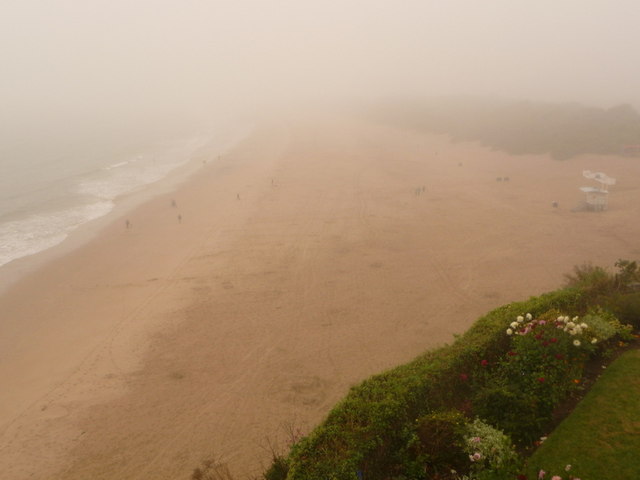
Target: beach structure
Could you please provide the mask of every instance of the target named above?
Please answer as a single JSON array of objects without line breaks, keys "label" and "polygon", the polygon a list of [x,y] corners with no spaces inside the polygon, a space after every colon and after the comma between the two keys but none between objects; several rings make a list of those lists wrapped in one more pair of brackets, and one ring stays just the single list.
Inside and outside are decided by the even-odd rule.
[{"label": "beach structure", "polygon": [[628,145],[623,145],[622,150],[623,155],[630,156],[640,156],[640,144],[632,144]]},{"label": "beach structure", "polygon": [[580,187],[580,189],[586,196],[586,206],[589,211],[603,211],[607,209],[608,203],[608,186],[616,184],[616,179],[608,176],[601,172],[593,172],[589,170],[584,170],[583,175],[585,178],[594,180],[597,182],[597,186],[588,186]]}]

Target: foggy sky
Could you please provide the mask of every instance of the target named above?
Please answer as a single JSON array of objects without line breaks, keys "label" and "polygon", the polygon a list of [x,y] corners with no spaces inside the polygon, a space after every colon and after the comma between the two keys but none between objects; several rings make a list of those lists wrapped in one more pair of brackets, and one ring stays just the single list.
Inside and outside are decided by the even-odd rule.
[{"label": "foggy sky", "polygon": [[199,119],[233,112],[271,107],[284,102],[323,102],[333,99],[371,99],[393,96],[466,94],[550,101],[577,101],[592,105],[609,106],[624,102],[638,103],[640,80],[639,30],[640,4],[637,0],[322,0],[4,0],[0,7],[0,121],[2,128],[25,128],[33,124],[100,121],[151,122],[160,119]]}]

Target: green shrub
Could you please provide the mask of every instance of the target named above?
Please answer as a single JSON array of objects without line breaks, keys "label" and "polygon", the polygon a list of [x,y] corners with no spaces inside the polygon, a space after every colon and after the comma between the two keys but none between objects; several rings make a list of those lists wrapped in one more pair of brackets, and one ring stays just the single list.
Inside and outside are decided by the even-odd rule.
[{"label": "green shrub", "polygon": [[287,476],[289,469],[287,459],[279,455],[274,455],[273,458],[272,463],[268,470],[264,474],[264,480],[285,480]]},{"label": "green shrub", "polygon": [[[484,373],[477,387],[474,400],[475,412],[483,418],[507,433],[521,445],[526,445],[538,437],[551,420],[556,405],[568,396],[582,376],[585,362],[596,349],[597,340],[590,325],[576,317],[558,315],[555,309],[537,318],[531,315],[519,316],[509,325],[504,334],[511,339],[508,351],[495,363],[483,362]],[[609,325],[616,334],[615,326],[600,317],[591,316],[600,320],[599,326],[605,331]]]},{"label": "green shrub", "polygon": [[519,444],[528,444],[539,436],[539,433],[548,420],[549,411],[541,413],[545,414],[540,418],[541,409],[538,404],[538,398],[528,393],[503,384],[495,384],[478,391],[473,400],[475,413],[489,423],[506,432]]},{"label": "green shrub", "polygon": [[459,411],[450,411],[435,412],[425,415],[416,421],[416,440],[412,449],[416,463],[424,465],[428,473],[439,475],[447,475],[452,469],[461,472],[467,472],[469,463],[465,449],[464,436],[467,430],[465,417]]},{"label": "green shrub", "polygon": [[412,455],[411,445],[415,442],[415,423],[417,419],[435,411],[454,408],[462,410],[468,409],[478,365],[484,360],[495,362],[508,350],[510,340],[504,329],[514,317],[528,311],[538,315],[551,309],[582,312],[586,309],[583,293],[579,289],[567,288],[517,303],[508,304],[492,311],[475,322],[471,328],[451,345],[428,352],[409,363],[370,378],[351,390],[345,399],[330,412],[326,420],[307,437],[294,446],[288,458],[289,466],[288,480],[357,480],[359,471],[368,480],[386,480],[392,478],[421,478],[414,476],[418,459]]},{"label": "green shrub", "polygon": [[620,294],[612,296],[604,302],[607,308],[624,324],[628,324],[632,325],[634,329],[640,329],[640,292],[633,292],[635,293]]},{"label": "green shrub", "polygon": [[613,275],[609,273],[603,268],[598,266],[594,266],[590,264],[584,264],[579,266],[575,266],[572,274],[565,274],[566,285],[571,288],[576,288],[582,291],[586,297],[589,304],[594,304],[598,297],[605,296],[616,290],[618,283]]},{"label": "green shrub", "polygon": [[472,478],[490,480],[513,479],[520,463],[516,452],[510,438],[501,431],[495,428],[479,419],[475,420],[467,426],[467,432],[465,440],[465,450],[471,462],[471,469]]}]

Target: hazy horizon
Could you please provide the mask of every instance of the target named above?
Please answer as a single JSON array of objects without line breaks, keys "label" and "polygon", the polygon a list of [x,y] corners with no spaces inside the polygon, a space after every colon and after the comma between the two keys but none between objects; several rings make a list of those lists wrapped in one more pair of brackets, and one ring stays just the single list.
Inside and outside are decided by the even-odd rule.
[{"label": "hazy horizon", "polygon": [[469,95],[557,102],[575,102],[605,107],[623,103],[639,104],[640,65],[629,54],[640,41],[636,20],[640,15],[640,4],[629,0],[610,2],[583,0],[523,2],[457,0],[446,2],[360,0],[327,1],[196,1],[139,0],[135,2],[60,0],[9,0],[1,6],[0,52],[5,63],[0,81],[1,123],[5,138],[30,140],[31,133],[53,136],[71,134],[77,129],[106,133],[120,130],[185,128],[223,117],[245,116],[284,107],[408,97]]}]

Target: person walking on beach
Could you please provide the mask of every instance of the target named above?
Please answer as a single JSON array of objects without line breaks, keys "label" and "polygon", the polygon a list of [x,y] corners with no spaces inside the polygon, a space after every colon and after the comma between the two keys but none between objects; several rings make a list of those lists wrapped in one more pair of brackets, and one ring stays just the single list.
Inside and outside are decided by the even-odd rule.
[{"label": "person walking on beach", "polygon": [[127,218],[125,223],[126,229],[130,229],[131,227],[131,223],[129,219],[128,220]]},{"label": "person walking on beach", "polygon": [[182,222],[182,218],[181,214],[178,214],[178,222],[180,223]]}]

